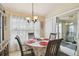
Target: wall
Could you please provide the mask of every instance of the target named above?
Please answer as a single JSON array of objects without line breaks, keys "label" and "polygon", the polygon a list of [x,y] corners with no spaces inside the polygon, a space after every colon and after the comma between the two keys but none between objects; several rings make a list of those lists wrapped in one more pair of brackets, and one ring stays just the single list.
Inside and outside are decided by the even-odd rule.
[{"label": "wall", "polygon": [[10,21],[9,23],[10,19],[10,15],[5,9],[5,13],[4,24],[4,40],[8,40],[8,44],[9,43],[10,37]]},{"label": "wall", "polygon": [[52,31],[52,18],[46,18],[45,21],[45,37],[48,38],[49,38],[49,36]]},{"label": "wall", "polygon": [[79,57],[79,11],[77,14],[77,54]]},{"label": "wall", "polygon": [[45,37],[45,33],[44,35],[45,31],[44,32],[45,28],[45,17],[39,17],[40,23],[41,28],[40,26],[41,30],[40,31],[40,37]]},{"label": "wall", "polygon": [[49,38],[50,33],[56,33],[56,17],[49,17],[51,18],[46,18],[45,21],[45,37]]},{"label": "wall", "polygon": [[10,36],[9,32],[10,34],[9,30],[10,32],[9,27],[9,22],[10,18],[9,20],[9,14],[4,15],[6,16],[4,22],[4,39],[9,40],[9,34]]}]

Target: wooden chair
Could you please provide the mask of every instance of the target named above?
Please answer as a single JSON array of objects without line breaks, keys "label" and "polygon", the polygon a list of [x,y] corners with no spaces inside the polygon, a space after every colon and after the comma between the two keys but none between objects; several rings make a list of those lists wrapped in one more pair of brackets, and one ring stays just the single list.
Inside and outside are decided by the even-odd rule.
[{"label": "wooden chair", "polygon": [[54,40],[56,37],[56,33],[50,33],[49,39],[52,40]]},{"label": "wooden chair", "polygon": [[[32,48],[26,49],[25,51],[23,50],[23,46],[22,46],[19,36],[17,35],[15,38],[17,41],[19,45],[19,47],[21,52],[21,56],[34,56],[35,55]],[[30,52],[30,53],[27,53],[27,52]],[[26,46],[25,47],[26,47]],[[25,52],[26,52],[26,53]]]},{"label": "wooden chair", "polygon": [[45,56],[57,56],[58,51],[60,46],[60,44],[63,39],[56,39],[54,40],[50,40],[48,44]]}]

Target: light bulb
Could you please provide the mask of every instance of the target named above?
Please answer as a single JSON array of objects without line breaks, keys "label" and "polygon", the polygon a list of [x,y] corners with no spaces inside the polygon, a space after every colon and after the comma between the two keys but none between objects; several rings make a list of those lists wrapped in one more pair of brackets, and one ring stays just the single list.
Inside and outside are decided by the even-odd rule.
[{"label": "light bulb", "polygon": [[26,17],[27,20],[30,20],[30,17]]}]

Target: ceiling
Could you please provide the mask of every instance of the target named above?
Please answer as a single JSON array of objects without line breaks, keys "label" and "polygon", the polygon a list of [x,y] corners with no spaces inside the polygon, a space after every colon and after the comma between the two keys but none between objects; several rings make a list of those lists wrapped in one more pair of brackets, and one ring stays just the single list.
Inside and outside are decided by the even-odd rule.
[{"label": "ceiling", "polygon": [[[42,16],[46,16],[52,13],[52,15],[54,15],[60,12],[60,11],[67,10],[68,10],[79,7],[79,4],[77,3],[72,4],[74,3],[34,3],[34,10],[33,8],[34,12],[34,15]],[[2,5],[6,8],[15,12],[17,12],[26,13],[31,15],[32,13],[32,3],[2,3]]]}]

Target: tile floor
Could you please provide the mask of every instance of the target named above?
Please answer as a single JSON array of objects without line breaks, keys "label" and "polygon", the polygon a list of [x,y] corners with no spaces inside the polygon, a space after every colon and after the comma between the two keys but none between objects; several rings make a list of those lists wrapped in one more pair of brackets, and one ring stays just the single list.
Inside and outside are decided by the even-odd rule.
[{"label": "tile floor", "polygon": [[[20,51],[16,51],[15,52],[11,52],[10,51],[9,56],[21,56],[21,55]],[[59,51],[58,56],[69,56],[65,54],[61,52],[60,53]]]},{"label": "tile floor", "polygon": [[21,56],[21,55],[20,51],[16,51],[15,52],[11,52],[10,51],[9,56]]}]

